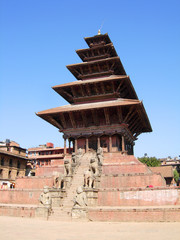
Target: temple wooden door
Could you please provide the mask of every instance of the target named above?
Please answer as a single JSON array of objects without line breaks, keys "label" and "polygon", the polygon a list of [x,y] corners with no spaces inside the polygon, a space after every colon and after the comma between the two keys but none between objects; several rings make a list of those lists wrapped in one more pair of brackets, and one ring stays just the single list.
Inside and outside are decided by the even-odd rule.
[{"label": "temple wooden door", "polygon": [[89,138],[89,149],[97,150],[97,138],[93,136]]}]

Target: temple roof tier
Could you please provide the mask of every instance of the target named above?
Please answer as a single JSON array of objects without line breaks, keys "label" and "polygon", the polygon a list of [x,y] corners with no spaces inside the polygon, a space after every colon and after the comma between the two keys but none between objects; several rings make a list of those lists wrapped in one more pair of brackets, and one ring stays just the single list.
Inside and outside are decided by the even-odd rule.
[{"label": "temple roof tier", "polygon": [[96,60],[103,59],[111,57],[116,57],[117,55],[116,51],[112,43],[109,43],[109,44],[101,46],[97,46],[90,48],[84,49],[80,49],[76,50],[76,52],[80,58],[81,58],[83,62],[87,62]]},{"label": "temple roof tier", "polygon": [[144,108],[142,102],[138,100],[126,99],[116,99],[118,100],[99,102],[80,104],[72,104],[43,111],[37,113],[38,116],[42,118],[56,127],[60,129],[60,131],[64,132],[64,129],[78,129],[84,127],[84,128],[96,126],[101,127],[101,126],[105,127],[106,125],[110,126],[120,124],[127,124],[128,128],[132,135],[137,134],[144,132],[151,132],[152,130],[147,116]]},{"label": "temple roof tier", "polygon": [[127,75],[121,62],[119,57],[113,57],[111,58],[107,58],[105,59],[88,62],[86,62],[75,64],[68,65],[66,66],[71,73],[77,78],[75,79],[82,80],[91,79],[101,77],[107,77],[111,75]]},{"label": "temple roof tier", "polygon": [[90,48],[98,45],[103,45],[111,43],[111,41],[107,33],[105,34],[96,35],[92,37],[86,37],[84,38],[86,42]]},{"label": "temple roof tier", "polygon": [[136,93],[129,77],[125,76],[112,75],[110,76],[105,78],[101,78],[90,80],[83,81],[81,80],[68,83],[59,85],[52,87],[56,92],[64,98],[70,103],[77,103],[90,101],[95,100],[99,100],[115,98],[119,98],[138,99]]}]

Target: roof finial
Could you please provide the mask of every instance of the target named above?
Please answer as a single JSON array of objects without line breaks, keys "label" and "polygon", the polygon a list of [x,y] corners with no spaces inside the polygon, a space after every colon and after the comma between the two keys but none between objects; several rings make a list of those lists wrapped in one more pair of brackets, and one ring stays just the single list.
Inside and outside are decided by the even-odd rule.
[{"label": "roof finial", "polygon": [[99,28],[98,33],[98,35],[101,35],[101,30]]}]

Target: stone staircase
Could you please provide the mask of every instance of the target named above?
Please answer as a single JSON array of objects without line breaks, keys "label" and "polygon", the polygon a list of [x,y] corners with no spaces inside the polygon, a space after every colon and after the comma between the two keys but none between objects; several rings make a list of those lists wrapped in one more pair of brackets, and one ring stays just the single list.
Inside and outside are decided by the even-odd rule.
[{"label": "stone staircase", "polygon": [[52,209],[52,213],[49,218],[49,220],[70,221],[71,221],[71,211],[74,203],[73,202],[73,198],[74,198],[76,194],[76,190],[79,186],[83,186],[84,182],[84,171],[88,169],[90,163],[90,159],[93,157],[94,153],[95,152],[87,152],[89,153],[85,153],[80,160],[80,164],[79,165],[75,170],[73,174],[73,178],[70,186],[67,190],[67,194],[65,198],[64,197],[63,206],[61,207],[55,207]]}]

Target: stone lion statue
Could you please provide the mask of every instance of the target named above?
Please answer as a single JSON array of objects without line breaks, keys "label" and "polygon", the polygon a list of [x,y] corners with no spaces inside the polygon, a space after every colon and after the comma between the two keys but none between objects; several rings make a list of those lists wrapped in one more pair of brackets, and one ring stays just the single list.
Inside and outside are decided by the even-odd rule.
[{"label": "stone lion statue", "polygon": [[102,166],[104,155],[103,156],[103,151],[102,147],[99,147],[97,151],[97,155],[98,163],[101,167]]},{"label": "stone lion statue", "polygon": [[92,172],[94,177],[97,177],[99,175],[98,164],[95,158],[92,158],[90,161],[90,163],[89,168],[91,172]]},{"label": "stone lion statue", "polygon": [[95,177],[94,179],[93,174],[91,170],[89,169],[85,171],[84,174],[84,187],[94,188],[92,187],[94,187],[94,183]]},{"label": "stone lion statue", "polygon": [[98,164],[95,158],[92,158],[90,161],[89,169],[84,172],[84,187],[95,188],[95,181],[97,176],[99,176]]},{"label": "stone lion statue", "polygon": [[74,163],[78,162],[76,160],[76,155],[73,151],[72,156],[71,158],[73,163]]},{"label": "stone lion statue", "polygon": [[60,172],[55,172],[53,179],[53,187],[55,188],[64,189],[64,175]]},{"label": "stone lion statue", "polygon": [[69,160],[65,160],[64,162],[65,172],[66,176],[68,176],[72,174],[72,169],[71,164]]}]

